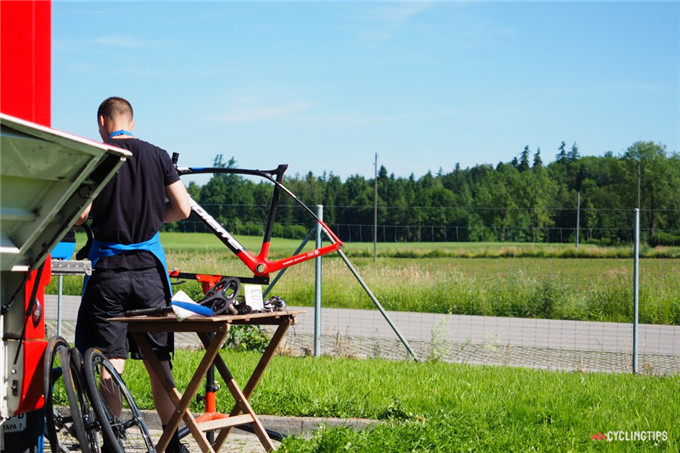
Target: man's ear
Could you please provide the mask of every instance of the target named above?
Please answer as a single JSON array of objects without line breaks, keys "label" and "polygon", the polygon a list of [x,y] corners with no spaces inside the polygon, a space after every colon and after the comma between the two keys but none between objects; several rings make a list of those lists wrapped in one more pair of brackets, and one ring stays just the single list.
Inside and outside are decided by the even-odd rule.
[{"label": "man's ear", "polygon": [[105,119],[103,115],[99,115],[98,118],[98,123],[100,127],[104,127],[105,123]]},{"label": "man's ear", "polygon": [[134,120],[131,120],[130,123],[130,131],[134,130],[135,124]]}]

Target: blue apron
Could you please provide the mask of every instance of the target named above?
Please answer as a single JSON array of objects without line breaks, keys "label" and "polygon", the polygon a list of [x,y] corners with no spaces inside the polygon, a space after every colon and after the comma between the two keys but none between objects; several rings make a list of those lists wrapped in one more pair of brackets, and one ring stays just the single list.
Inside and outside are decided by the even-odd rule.
[{"label": "blue apron", "polygon": [[[170,283],[170,278],[167,270],[166,259],[164,251],[160,241],[160,235],[158,231],[151,239],[140,243],[130,244],[122,244],[110,242],[103,242],[99,241],[95,238],[92,242],[92,246],[88,257],[92,263],[93,270],[99,258],[123,254],[130,251],[136,251],[141,250],[151,252],[162,265],[167,281],[169,293],[172,297],[172,287]],[[89,280],[89,276],[87,274],[84,279],[82,295],[84,295],[86,286]]]}]

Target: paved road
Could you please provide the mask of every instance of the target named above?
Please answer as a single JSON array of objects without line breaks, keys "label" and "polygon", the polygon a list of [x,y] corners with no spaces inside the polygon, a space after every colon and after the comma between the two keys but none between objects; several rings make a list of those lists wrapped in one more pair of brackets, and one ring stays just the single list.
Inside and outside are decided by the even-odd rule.
[{"label": "paved road", "polygon": [[[433,358],[458,362],[495,364],[571,370],[627,372],[632,368],[633,324],[532,319],[402,312],[388,312],[388,316],[419,359]],[[389,324],[378,310],[359,310],[323,308],[321,317],[322,353],[364,357],[406,358],[410,355]],[[638,335],[638,353],[642,371],[659,374],[680,374],[680,326],[640,325]],[[307,311],[285,337],[287,346],[295,355],[313,351],[314,317],[312,307],[289,307]],[[65,295],[62,299],[61,319],[65,337],[69,338],[76,316],[79,298]],[[46,296],[46,317],[49,325],[56,330],[57,308],[57,296]],[[192,335],[177,338],[179,343],[197,344]]]}]

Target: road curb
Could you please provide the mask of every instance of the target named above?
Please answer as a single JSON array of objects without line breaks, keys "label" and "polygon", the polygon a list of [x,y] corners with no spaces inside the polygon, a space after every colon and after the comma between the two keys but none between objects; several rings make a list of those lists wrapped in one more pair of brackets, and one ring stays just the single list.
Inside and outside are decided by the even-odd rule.
[{"label": "road curb", "polygon": [[[380,422],[372,419],[350,418],[302,417],[293,417],[266,415],[258,415],[258,417],[266,429],[278,432],[283,435],[295,435],[310,436],[316,431],[322,427],[334,428],[340,426],[346,426],[358,430],[374,426]],[[144,409],[141,413],[147,428],[151,430],[161,430],[162,428],[157,412]]]}]

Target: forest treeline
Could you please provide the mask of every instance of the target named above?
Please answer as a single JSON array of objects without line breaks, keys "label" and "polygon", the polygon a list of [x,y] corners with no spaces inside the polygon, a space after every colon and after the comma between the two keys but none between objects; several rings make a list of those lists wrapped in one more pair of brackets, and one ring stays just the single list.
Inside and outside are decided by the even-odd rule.
[{"label": "forest treeline", "polygon": [[[429,172],[422,176],[397,177],[382,166],[377,173],[377,220],[379,231],[390,227],[389,240],[406,241],[424,240],[573,242],[578,220],[579,229],[589,232],[584,239],[604,244],[630,242],[635,208],[639,207],[643,238],[652,245],[680,244],[680,155],[676,152],[668,153],[664,144],[638,141],[618,156],[609,151],[602,156],[580,156],[576,142],[570,147],[562,142],[553,161],[544,166],[540,148],[532,152],[528,145],[512,161],[462,168],[457,163],[452,171]],[[325,221],[345,240],[352,240],[352,227],[372,228],[374,220],[375,179],[356,175],[344,179],[330,173],[318,176],[311,173],[286,177],[284,184],[308,206],[323,205]],[[273,186],[269,181],[255,181],[236,174],[216,174],[203,186],[191,181],[188,193],[229,230],[260,235],[267,217]],[[310,215],[285,196],[279,202],[274,233],[294,237],[304,237],[312,223]],[[237,168],[233,157],[226,162],[220,154],[214,161],[214,167]],[[189,220],[169,227],[178,230],[195,229],[196,220],[193,215]]]}]

